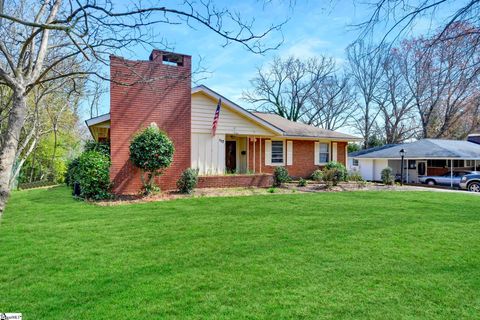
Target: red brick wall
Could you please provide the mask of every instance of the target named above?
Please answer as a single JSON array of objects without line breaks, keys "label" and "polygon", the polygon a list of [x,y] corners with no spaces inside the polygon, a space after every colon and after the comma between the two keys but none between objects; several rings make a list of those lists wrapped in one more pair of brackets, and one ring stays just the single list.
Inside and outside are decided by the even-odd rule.
[{"label": "red brick wall", "polygon": [[432,176],[437,176],[442,175],[448,172],[450,172],[450,169],[448,168],[436,168],[428,167],[427,170],[427,175]]},{"label": "red brick wall", "polygon": [[[315,141],[307,140],[286,140],[293,142],[293,165],[285,165],[291,177],[299,177],[308,178],[317,169],[321,168],[321,166],[315,165],[314,161],[315,153]],[[259,172],[272,174],[277,166],[269,166],[265,165],[265,139],[257,138],[255,145],[255,172]],[[346,165],[346,142],[337,142],[337,161]],[[254,143],[249,140],[249,170],[254,170]],[[261,155],[261,160],[260,157],[260,147],[262,148]],[[287,143],[285,143],[285,147],[287,147]]]},{"label": "red brick wall", "polygon": [[235,187],[268,187],[272,186],[273,182],[273,176],[269,174],[256,174],[254,175],[236,175],[214,176],[201,176],[200,175],[197,188],[212,188]]},{"label": "red brick wall", "polygon": [[[129,162],[129,147],[132,136],[137,132],[155,122],[161,130],[165,131],[173,142],[175,147],[174,159],[172,165],[165,172],[157,182],[163,190],[174,189],[177,180],[183,170],[190,167],[191,131],[191,57],[182,55],[183,65],[174,66],[161,63],[163,52],[154,49],[149,61],[130,61],[113,55],[110,59],[111,84],[110,88],[111,142],[111,151],[112,163],[110,173],[110,177],[113,184],[113,191],[120,194],[137,193],[141,188],[140,171]],[[122,85],[126,83],[130,85]]]}]

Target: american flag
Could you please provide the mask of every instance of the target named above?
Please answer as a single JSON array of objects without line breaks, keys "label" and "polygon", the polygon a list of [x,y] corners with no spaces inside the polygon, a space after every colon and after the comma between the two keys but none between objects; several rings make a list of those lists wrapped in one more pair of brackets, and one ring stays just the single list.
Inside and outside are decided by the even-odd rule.
[{"label": "american flag", "polygon": [[214,117],[212,127],[212,136],[215,136],[218,122],[220,112],[221,104],[221,97],[218,102]]}]

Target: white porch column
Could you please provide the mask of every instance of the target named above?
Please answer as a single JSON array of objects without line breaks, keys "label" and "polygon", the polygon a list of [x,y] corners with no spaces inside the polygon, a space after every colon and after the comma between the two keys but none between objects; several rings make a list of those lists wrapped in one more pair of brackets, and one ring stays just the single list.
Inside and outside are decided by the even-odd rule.
[{"label": "white porch column", "polygon": [[[406,183],[408,184],[409,182],[409,168],[408,159],[405,159],[405,163],[408,165],[406,165],[406,169],[404,167],[404,170],[406,170]],[[402,166],[404,166],[404,163],[402,163]],[[402,178],[403,180],[403,177]]]},{"label": "white porch column", "polygon": [[253,136],[253,172],[256,173],[256,138],[257,137]]},{"label": "white porch column", "polygon": [[453,161],[454,160],[450,159],[450,165],[451,181],[451,187],[453,190]]},{"label": "white porch column", "polygon": [[249,170],[249,162],[250,150],[249,146],[250,140],[249,136],[246,136],[246,170],[248,174]]},{"label": "white porch column", "polygon": [[262,147],[261,136],[259,139],[260,146],[259,149],[259,172],[262,173]]}]

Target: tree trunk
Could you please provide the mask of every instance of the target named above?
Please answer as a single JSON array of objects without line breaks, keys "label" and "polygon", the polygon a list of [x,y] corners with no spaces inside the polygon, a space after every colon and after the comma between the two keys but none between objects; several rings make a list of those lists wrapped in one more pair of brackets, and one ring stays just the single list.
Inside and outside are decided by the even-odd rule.
[{"label": "tree trunk", "polygon": [[22,128],[24,124],[26,116],[26,105],[25,90],[17,88],[14,91],[13,107],[10,112],[6,131],[3,138],[3,143],[0,150],[0,219],[3,214],[7,200],[10,194],[9,184],[12,173],[16,153]]}]

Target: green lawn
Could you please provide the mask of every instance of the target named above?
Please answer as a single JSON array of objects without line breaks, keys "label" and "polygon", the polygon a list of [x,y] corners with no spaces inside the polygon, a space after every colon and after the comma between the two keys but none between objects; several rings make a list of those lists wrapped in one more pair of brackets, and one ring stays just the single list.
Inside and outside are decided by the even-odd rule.
[{"label": "green lawn", "polygon": [[22,312],[25,319],[145,319],[177,318],[210,319],[333,319],[346,318],[405,319],[422,318],[439,319],[480,318],[480,197],[464,194],[425,192],[367,192],[271,195],[230,198],[201,198],[111,207],[100,207],[72,200],[67,189],[59,188],[17,192],[13,194],[0,227],[0,312]]}]

